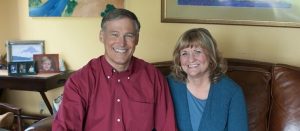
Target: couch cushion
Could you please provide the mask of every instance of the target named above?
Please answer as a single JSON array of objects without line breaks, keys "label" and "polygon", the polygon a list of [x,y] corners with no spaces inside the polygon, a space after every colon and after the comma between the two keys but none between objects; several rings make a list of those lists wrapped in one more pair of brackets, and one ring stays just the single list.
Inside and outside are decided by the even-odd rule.
[{"label": "couch cushion", "polygon": [[271,91],[272,90],[271,94],[272,100],[270,115],[270,131],[300,131],[300,68],[281,64],[279,64],[274,66],[273,70],[272,87]]},{"label": "couch cushion", "polygon": [[248,112],[248,116],[249,130],[252,131],[266,131],[267,129],[268,118],[270,103],[270,87],[271,73],[267,70],[263,68],[254,67],[236,66],[229,66],[228,68],[227,75],[231,78],[238,84],[242,87],[245,96]]}]

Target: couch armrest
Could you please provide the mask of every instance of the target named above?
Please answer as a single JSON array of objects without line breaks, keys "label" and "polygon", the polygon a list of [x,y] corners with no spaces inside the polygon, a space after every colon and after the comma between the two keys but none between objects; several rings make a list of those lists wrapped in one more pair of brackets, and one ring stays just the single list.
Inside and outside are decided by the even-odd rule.
[{"label": "couch armrest", "polygon": [[51,131],[52,129],[52,122],[54,118],[54,116],[50,116],[50,117],[45,118],[33,124],[26,129],[24,130],[27,131]]}]

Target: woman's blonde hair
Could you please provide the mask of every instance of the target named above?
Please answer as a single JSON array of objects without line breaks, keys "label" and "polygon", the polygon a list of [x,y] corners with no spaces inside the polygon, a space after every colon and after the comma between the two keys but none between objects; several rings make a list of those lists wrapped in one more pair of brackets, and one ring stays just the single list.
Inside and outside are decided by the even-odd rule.
[{"label": "woman's blonde hair", "polygon": [[188,30],[181,35],[178,40],[175,47],[173,54],[173,65],[171,69],[172,71],[172,75],[177,79],[181,81],[187,81],[187,74],[182,70],[180,60],[180,51],[183,49],[190,47],[200,47],[204,49],[205,56],[206,55],[209,59],[209,63],[210,79],[212,83],[214,83],[219,80],[220,76],[227,71],[227,66],[226,62],[222,56],[221,55],[217,48],[217,44],[215,40],[207,29],[201,28],[195,28]]}]

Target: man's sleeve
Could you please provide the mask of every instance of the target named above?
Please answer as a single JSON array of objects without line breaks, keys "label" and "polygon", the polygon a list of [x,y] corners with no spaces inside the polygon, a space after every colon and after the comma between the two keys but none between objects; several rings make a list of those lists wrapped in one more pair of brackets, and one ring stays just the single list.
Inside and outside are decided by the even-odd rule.
[{"label": "man's sleeve", "polygon": [[157,88],[156,95],[156,100],[155,113],[155,127],[156,131],[177,131],[175,120],[174,109],[172,99],[170,93],[169,87],[165,78],[159,71],[156,84]]},{"label": "man's sleeve", "polygon": [[79,93],[80,91],[78,88],[78,86],[75,79],[70,78],[66,83],[64,88],[63,99],[56,116],[55,117],[52,126],[52,130],[57,131],[64,131],[68,130],[77,131],[81,131],[82,129],[83,120],[84,116],[83,117],[84,111],[83,106],[84,108],[84,102]]}]

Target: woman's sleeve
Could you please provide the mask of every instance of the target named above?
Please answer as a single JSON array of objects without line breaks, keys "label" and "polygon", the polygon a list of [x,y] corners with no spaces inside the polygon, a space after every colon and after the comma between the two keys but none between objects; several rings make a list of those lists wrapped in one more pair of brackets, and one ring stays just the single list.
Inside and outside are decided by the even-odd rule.
[{"label": "woman's sleeve", "polygon": [[247,109],[244,96],[241,88],[238,88],[238,92],[237,90],[232,98],[230,105],[228,121],[228,131],[248,131],[248,124]]}]

